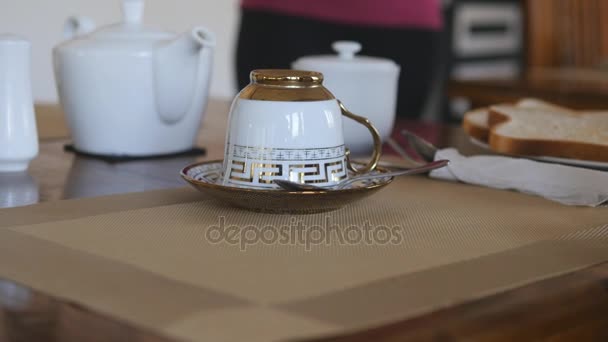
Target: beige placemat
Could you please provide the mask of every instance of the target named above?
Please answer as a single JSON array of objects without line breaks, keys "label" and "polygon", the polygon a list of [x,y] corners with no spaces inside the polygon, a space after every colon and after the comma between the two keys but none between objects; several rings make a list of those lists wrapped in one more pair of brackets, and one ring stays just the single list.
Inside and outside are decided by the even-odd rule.
[{"label": "beige placemat", "polygon": [[[225,207],[211,199],[187,189],[92,199],[85,201],[68,201],[50,206],[31,207],[26,222],[0,229],[0,275],[124,320],[176,337],[194,340],[261,341],[309,337],[350,331],[384,324],[602,262],[608,260],[608,209],[566,207],[529,195],[417,178],[398,179],[392,186],[367,200],[333,213],[305,216],[287,216],[253,213]],[[0,219],[4,216],[15,219],[14,210],[0,212]]]}]

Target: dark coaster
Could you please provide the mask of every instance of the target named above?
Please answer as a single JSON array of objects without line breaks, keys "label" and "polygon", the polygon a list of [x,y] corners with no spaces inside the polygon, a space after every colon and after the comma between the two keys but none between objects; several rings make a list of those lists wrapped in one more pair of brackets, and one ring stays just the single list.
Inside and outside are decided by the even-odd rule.
[{"label": "dark coaster", "polygon": [[64,145],[64,151],[74,153],[80,156],[101,160],[110,163],[119,163],[135,161],[139,161],[161,159],[167,159],[179,157],[197,157],[206,155],[206,149],[197,147],[192,149],[175,153],[145,156],[112,155],[102,155],[83,152],[77,150],[72,144]]}]

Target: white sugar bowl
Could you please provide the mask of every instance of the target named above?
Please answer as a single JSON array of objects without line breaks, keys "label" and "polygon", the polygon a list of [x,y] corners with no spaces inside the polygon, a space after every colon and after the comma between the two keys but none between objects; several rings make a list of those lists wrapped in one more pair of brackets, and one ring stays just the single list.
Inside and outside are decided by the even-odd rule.
[{"label": "white sugar bowl", "polygon": [[[348,105],[353,112],[368,118],[380,132],[383,141],[390,137],[395,122],[398,87],[398,83],[401,67],[391,60],[382,58],[356,55],[363,48],[358,42],[346,41],[337,41],[332,46],[338,55],[327,55],[302,57],[292,64],[292,69],[317,71],[322,73],[325,78],[325,86],[338,98]],[[369,152],[373,149],[373,141],[366,129],[352,120],[345,120],[344,125],[345,141],[353,153],[358,154]]]}]

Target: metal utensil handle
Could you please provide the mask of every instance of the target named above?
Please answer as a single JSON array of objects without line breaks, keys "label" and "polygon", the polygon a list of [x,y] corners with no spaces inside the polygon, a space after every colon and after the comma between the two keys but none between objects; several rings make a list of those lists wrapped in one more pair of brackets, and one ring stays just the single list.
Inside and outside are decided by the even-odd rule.
[{"label": "metal utensil handle", "polygon": [[372,171],[376,168],[381,156],[382,148],[382,143],[379,131],[376,128],[367,118],[356,115],[351,112],[338,100],[339,105],[343,115],[365,126],[369,130],[372,135],[374,143],[374,151],[371,159],[363,168],[359,169],[355,168],[353,164],[350,159],[350,152],[347,152],[347,165],[349,169],[357,174],[366,173]]},{"label": "metal utensil handle", "polygon": [[395,177],[399,176],[412,175],[424,173],[440,168],[447,166],[450,162],[447,160],[441,160],[432,162],[423,166],[401,171],[381,173],[371,175],[357,176],[339,184],[337,188],[342,189],[351,184],[358,181],[369,180],[387,177]]}]

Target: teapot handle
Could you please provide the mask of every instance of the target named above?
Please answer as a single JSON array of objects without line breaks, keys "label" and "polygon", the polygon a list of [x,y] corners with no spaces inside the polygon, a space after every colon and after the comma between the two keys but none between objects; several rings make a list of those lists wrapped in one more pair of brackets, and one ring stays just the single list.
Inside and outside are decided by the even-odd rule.
[{"label": "teapot handle", "polygon": [[65,39],[73,39],[90,33],[94,31],[96,26],[95,22],[91,18],[83,16],[71,16],[65,22],[63,31]]},{"label": "teapot handle", "polygon": [[342,102],[338,100],[339,105],[343,115],[365,126],[370,132],[373,138],[374,144],[374,149],[372,157],[370,161],[363,168],[359,169],[355,168],[350,159],[350,151],[347,150],[347,165],[350,170],[358,174],[366,173],[372,171],[376,168],[381,156],[382,150],[382,143],[379,131],[377,129],[367,118],[356,115],[351,112],[344,106]]}]

